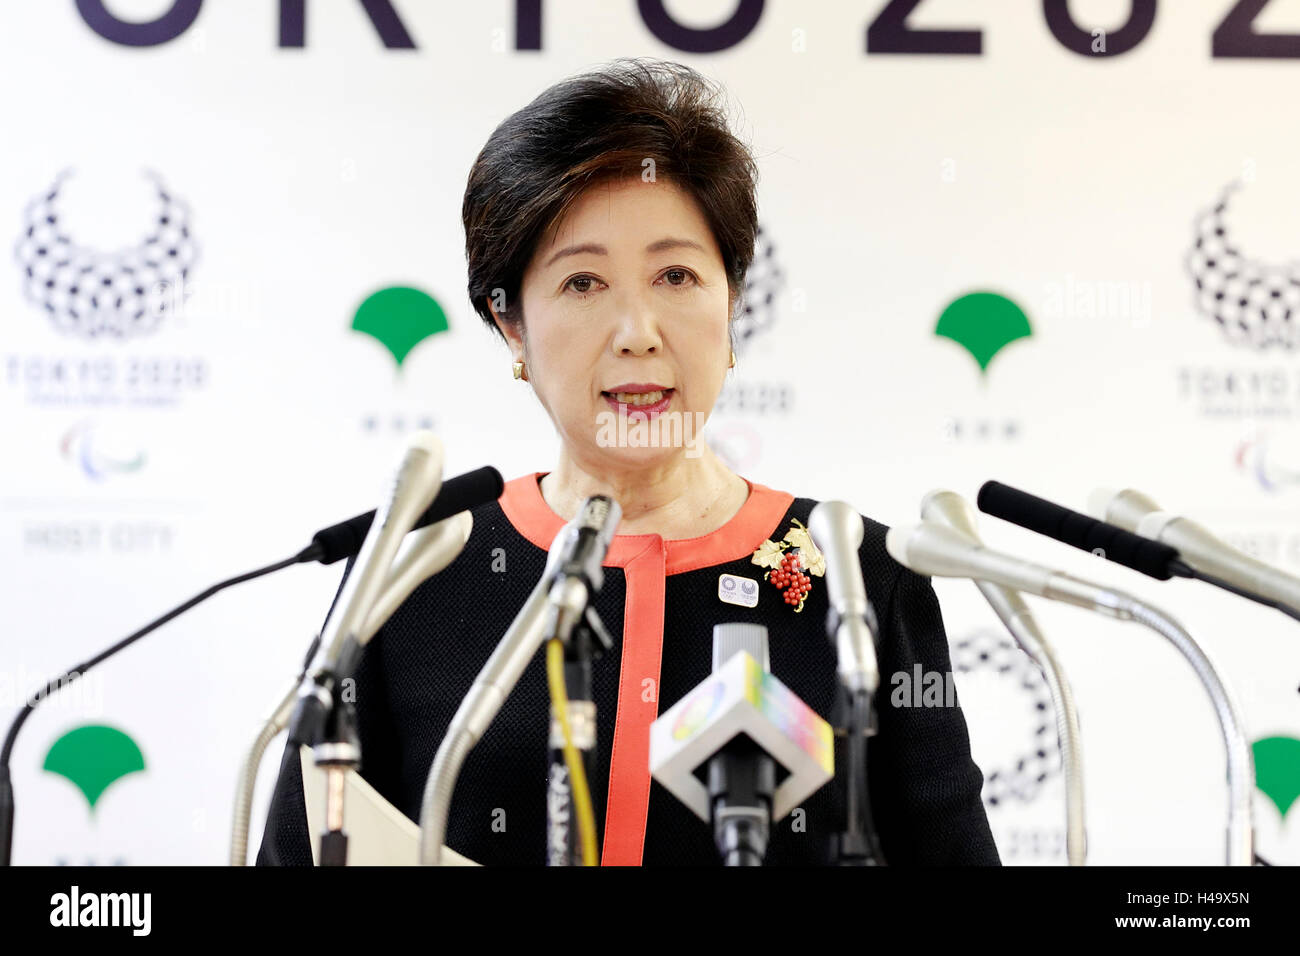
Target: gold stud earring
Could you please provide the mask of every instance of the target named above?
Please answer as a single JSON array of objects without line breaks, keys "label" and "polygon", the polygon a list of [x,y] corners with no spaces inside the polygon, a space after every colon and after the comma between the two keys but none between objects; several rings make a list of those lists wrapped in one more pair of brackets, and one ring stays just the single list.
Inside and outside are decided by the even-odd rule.
[{"label": "gold stud earring", "polygon": [[525,364],[523,361],[515,361],[512,366],[513,378],[516,380],[523,380]]},{"label": "gold stud earring", "polygon": [[733,349],[730,354],[730,361],[729,368],[734,368],[736,365],[736,355]]}]

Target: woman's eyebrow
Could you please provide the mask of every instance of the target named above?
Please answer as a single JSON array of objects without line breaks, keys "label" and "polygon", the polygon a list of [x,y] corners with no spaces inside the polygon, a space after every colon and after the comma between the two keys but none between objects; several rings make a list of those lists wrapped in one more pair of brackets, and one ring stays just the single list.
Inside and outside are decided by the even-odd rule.
[{"label": "woman's eyebrow", "polygon": [[706,251],[701,244],[692,240],[681,238],[663,238],[647,246],[646,251],[652,253],[656,253],[678,248],[693,248],[702,252]]},{"label": "woman's eyebrow", "polygon": [[[584,243],[566,247],[556,252],[545,262],[544,267],[548,267],[563,257],[586,253],[596,255],[607,255],[608,251],[604,246],[594,243]],[[699,243],[691,239],[669,237],[655,241],[646,247],[646,251],[650,253],[656,253],[678,248],[692,248],[702,252],[708,251]]]},{"label": "woman's eyebrow", "polygon": [[607,249],[603,246],[593,243],[586,243],[566,247],[560,250],[550,257],[545,264],[546,268],[561,258],[572,255],[587,253],[598,255],[607,255]]}]

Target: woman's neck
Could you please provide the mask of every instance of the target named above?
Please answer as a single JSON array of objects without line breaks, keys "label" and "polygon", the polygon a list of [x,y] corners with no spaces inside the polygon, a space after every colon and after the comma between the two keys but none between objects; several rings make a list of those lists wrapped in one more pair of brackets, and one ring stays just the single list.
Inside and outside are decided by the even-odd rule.
[{"label": "woman's neck", "polygon": [[729,470],[706,445],[701,445],[703,453],[695,458],[680,456],[668,463],[641,471],[623,472],[584,466],[563,451],[556,469],[542,478],[540,491],[549,507],[567,520],[577,513],[578,506],[588,496],[599,494],[607,495],[619,503],[623,512],[618,534],[657,534],[669,540],[697,537],[716,531],[736,515],[747,499],[749,491],[746,481]]}]

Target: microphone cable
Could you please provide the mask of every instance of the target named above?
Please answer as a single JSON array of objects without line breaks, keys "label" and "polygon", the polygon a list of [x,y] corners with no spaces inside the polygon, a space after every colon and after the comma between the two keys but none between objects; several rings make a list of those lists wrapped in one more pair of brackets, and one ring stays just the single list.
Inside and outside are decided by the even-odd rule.
[{"label": "microphone cable", "polygon": [[1209,584],[1256,603],[1279,611],[1295,620],[1300,620],[1300,612],[1286,604],[1243,589],[1221,578],[1189,566],[1189,577]]},{"label": "microphone cable", "polygon": [[72,668],[50,681],[39,691],[26,700],[8,729],[3,745],[0,749],[0,866],[10,866],[14,802],[9,763],[17,735],[38,704],[60,689],[74,682],[96,665],[111,657],[160,627],[221,591],[233,586],[283,569],[296,564],[317,560],[320,546],[314,543],[295,556],[255,570],[238,575],[217,583],[77,666]]},{"label": "microphone cable", "polygon": [[564,644],[561,638],[552,638],[547,641],[546,654],[547,675],[553,712],[562,730],[564,759],[570,778],[575,809],[579,824],[579,833],[584,866],[598,866],[598,858],[594,809],[583,760],[574,742],[569,716],[569,703],[565,686],[564,663]]}]

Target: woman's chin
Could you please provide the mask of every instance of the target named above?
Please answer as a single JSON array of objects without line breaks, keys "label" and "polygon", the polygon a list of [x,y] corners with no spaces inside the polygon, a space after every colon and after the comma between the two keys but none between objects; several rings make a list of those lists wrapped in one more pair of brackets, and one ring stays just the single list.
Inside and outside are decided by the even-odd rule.
[{"label": "woman's chin", "polygon": [[635,447],[630,445],[618,446],[596,446],[591,450],[596,460],[605,463],[607,467],[613,470],[631,470],[653,468],[669,464],[684,458],[698,457],[700,445],[698,443],[693,447]]}]

